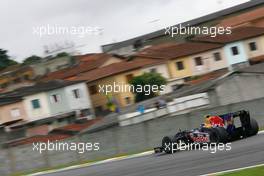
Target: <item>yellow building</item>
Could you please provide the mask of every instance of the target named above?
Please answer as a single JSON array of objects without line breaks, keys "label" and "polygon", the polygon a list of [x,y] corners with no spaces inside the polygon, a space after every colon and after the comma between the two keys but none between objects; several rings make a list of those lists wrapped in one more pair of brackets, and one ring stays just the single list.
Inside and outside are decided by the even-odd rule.
[{"label": "yellow building", "polygon": [[[144,69],[148,67],[152,67],[152,66],[161,64],[161,60],[151,59],[135,59],[131,61],[123,61],[118,63],[114,63],[82,74],[74,80],[86,80],[93,105],[96,112],[103,111],[109,109],[109,101],[113,103],[118,107],[124,107],[134,103],[134,95],[129,89],[129,82],[133,77],[138,76],[144,73]],[[108,91],[107,95],[105,90],[109,90]],[[103,92],[102,86],[104,90]]]},{"label": "yellow building", "polygon": [[191,63],[192,61],[190,57],[181,57],[183,58],[179,58],[168,60],[167,66],[168,65],[170,75],[172,79],[181,79],[192,76],[192,72]]},{"label": "yellow building", "polygon": [[[177,85],[189,80],[194,76],[207,73],[208,72],[228,67],[227,61],[223,53],[222,49],[223,45],[221,44],[206,43],[200,42],[187,42],[185,43],[178,43],[164,44],[156,46],[150,47],[140,52],[136,57],[147,58],[153,58],[166,61],[170,77],[169,82],[172,87],[177,87]],[[217,59],[216,56],[220,56]]]},{"label": "yellow building", "polygon": [[252,64],[259,63],[264,61],[264,35],[261,35],[259,36],[244,40],[243,43],[243,45],[245,49],[248,59],[249,57],[249,62]]}]

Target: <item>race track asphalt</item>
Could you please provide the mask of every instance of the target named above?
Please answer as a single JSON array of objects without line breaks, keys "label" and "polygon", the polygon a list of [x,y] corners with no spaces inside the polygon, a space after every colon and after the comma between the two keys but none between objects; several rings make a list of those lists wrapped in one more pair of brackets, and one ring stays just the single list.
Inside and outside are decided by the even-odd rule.
[{"label": "race track asphalt", "polygon": [[157,155],[157,154],[128,159],[90,166],[88,167],[76,169],[49,174],[45,174],[45,176],[193,176],[206,174],[226,170],[260,164],[264,164],[264,133],[252,137],[238,141],[232,143],[232,147],[231,151],[219,151],[214,154],[204,151],[184,151],[170,155],[166,154]]}]

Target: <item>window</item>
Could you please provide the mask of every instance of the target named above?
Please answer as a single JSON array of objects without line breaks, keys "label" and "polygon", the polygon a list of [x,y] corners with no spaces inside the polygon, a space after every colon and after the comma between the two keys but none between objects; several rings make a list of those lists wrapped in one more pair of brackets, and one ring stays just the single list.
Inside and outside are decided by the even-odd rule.
[{"label": "window", "polygon": [[204,65],[203,64],[203,62],[201,57],[196,57],[194,58],[196,66]]},{"label": "window", "polygon": [[238,55],[239,53],[237,46],[233,46],[235,47],[231,47],[232,54],[234,55]]},{"label": "window", "polygon": [[184,66],[182,61],[178,61],[180,62],[176,62],[176,66],[178,70],[184,70]]},{"label": "window", "polygon": [[97,94],[98,92],[97,85],[91,85],[93,86],[89,86],[89,93],[93,95],[93,94]]},{"label": "window", "polygon": [[74,97],[75,98],[77,99],[80,98],[80,90],[79,89],[76,89],[72,90]]},{"label": "window", "polygon": [[153,68],[149,70],[151,71],[149,72],[153,73],[157,73],[157,69],[155,68]]},{"label": "window", "polygon": [[249,46],[250,51],[256,51],[257,49],[256,42],[251,42],[250,41]]},{"label": "window", "polygon": [[58,103],[61,99],[59,94],[54,94],[50,96],[51,103]]},{"label": "window", "polygon": [[214,59],[216,61],[220,61],[221,60],[221,56],[219,52],[215,52],[217,53],[213,53]]},{"label": "window", "polygon": [[129,97],[125,97],[126,104],[129,105],[131,104],[131,98]]},{"label": "window", "polygon": [[17,108],[13,109],[10,111],[10,113],[12,118],[16,118],[20,117],[20,110]]},{"label": "window", "polygon": [[33,109],[36,109],[40,108],[40,104],[39,99],[35,99],[31,101],[31,102]]},{"label": "window", "polygon": [[126,75],[127,82],[129,83],[133,78],[133,74],[130,74]]}]

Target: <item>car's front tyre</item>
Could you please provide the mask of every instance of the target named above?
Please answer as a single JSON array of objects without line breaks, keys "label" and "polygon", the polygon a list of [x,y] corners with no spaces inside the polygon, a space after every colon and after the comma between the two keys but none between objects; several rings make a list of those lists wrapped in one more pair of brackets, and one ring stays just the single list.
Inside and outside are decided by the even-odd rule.
[{"label": "car's front tyre", "polygon": [[173,148],[174,142],[173,138],[175,137],[171,136],[165,136],[164,138],[163,136],[162,143],[162,147],[164,152],[168,154],[170,154],[174,152]]}]

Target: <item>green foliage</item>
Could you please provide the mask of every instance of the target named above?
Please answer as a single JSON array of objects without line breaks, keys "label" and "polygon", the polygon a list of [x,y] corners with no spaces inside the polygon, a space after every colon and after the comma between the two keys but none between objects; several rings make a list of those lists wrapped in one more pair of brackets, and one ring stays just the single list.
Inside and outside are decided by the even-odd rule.
[{"label": "green foliage", "polygon": [[9,58],[9,57],[7,53],[8,51],[6,50],[0,49],[0,70],[1,70],[9,66],[13,65],[18,64],[17,62]]},{"label": "green foliage", "polygon": [[65,52],[60,52],[62,53],[58,53],[56,57],[63,57],[70,56],[70,54]]},{"label": "green foliage", "polygon": [[[141,86],[143,87],[151,85],[150,86],[152,87],[154,85],[158,86],[160,88],[157,90],[161,90],[160,86],[166,85],[166,79],[163,77],[158,73],[154,73],[150,72],[152,73],[145,73],[139,76],[134,77],[129,83],[135,87]],[[135,101],[138,102],[151,98],[152,98],[158,95],[158,93],[151,90],[150,89],[149,95],[146,95],[146,91],[135,91]]]},{"label": "green foliage", "polygon": [[222,176],[263,176],[264,170],[264,166],[258,166],[260,167],[248,168],[250,169],[245,169],[238,171],[236,171],[228,173],[223,174],[219,174],[219,176],[221,175]]},{"label": "green foliage", "polygon": [[34,55],[33,55],[29,57],[24,60],[23,63],[24,65],[28,65],[33,64],[39,62],[42,58],[38,56]]}]

